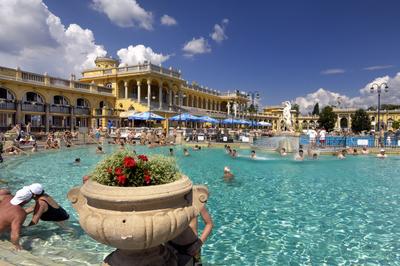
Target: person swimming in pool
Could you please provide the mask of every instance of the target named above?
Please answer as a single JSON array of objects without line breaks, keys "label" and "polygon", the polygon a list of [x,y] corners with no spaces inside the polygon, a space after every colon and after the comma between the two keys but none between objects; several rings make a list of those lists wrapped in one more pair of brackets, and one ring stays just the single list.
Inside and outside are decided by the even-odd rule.
[{"label": "person swimming in pool", "polygon": [[252,150],[250,156],[251,159],[256,159],[256,154],[255,150]]},{"label": "person swimming in pool", "polygon": [[69,215],[50,195],[46,194],[41,184],[36,183],[27,187],[32,193],[34,199],[36,203],[32,211],[32,208],[27,210],[27,214],[33,211],[33,216],[29,226],[36,225],[40,220],[45,221],[51,221],[56,222],[63,226],[62,222],[63,222],[69,219]]},{"label": "person swimming in pool", "polygon": [[96,150],[96,154],[104,154],[104,152],[102,146],[97,146]]},{"label": "person swimming in pool", "polygon": [[183,150],[184,156],[190,156],[190,155],[187,148],[184,148]]},{"label": "person swimming in pool", "polygon": [[298,152],[298,154],[296,154],[294,159],[297,161],[303,161],[304,159],[304,152],[301,148]]},{"label": "person swimming in pool", "polygon": [[229,167],[225,166],[224,169],[224,173],[223,178],[226,180],[231,180],[234,176],[234,175],[231,171]]}]

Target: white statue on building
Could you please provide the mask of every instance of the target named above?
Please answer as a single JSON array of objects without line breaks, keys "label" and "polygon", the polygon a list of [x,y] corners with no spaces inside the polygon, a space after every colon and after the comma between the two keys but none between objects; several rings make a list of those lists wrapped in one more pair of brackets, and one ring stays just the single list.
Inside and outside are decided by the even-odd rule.
[{"label": "white statue on building", "polygon": [[227,113],[229,117],[230,114],[230,109],[231,105],[230,102],[228,102],[226,108],[227,106]]},{"label": "white statue on building", "polygon": [[233,103],[234,115],[235,119],[237,116],[237,109],[238,105],[235,101],[235,103]]},{"label": "white statue on building", "polygon": [[293,130],[292,120],[291,111],[291,103],[288,101],[286,101],[282,104],[284,105],[283,112],[283,118],[285,129],[285,131],[289,131],[292,132]]}]

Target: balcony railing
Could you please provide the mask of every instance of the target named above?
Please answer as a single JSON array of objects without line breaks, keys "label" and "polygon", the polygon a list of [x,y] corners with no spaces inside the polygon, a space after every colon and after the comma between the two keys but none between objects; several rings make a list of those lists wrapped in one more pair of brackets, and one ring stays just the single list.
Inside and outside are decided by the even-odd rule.
[{"label": "balcony railing", "polygon": [[[12,80],[21,81],[29,83],[39,84],[47,86],[51,86],[68,89],[80,89],[90,91],[91,87],[91,84],[79,82],[74,80],[70,80],[48,76],[49,75],[42,75],[34,73],[23,71],[19,69],[12,69],[1,67],[0,70],[0,80]],[[99,92],[112,94],[112,90],[108,88],[104,88],[93,83],[93,88],[91,92]]]},{"label": "balcony railing", "polygon": [[16,103],[12,101],[6,100],[0,100],[0,109],[5,110],[16,110]]},{"label": "balcony railing", "polygon": [[[171,68],[165,68],[149,63],[144,63],[146,64],[141,64],[132,66],[122,67],[117,68],[117,72],[120,73],[150,72],[154,72],[170,76],[181,79],[181,75],[180,71],[175,70]],[[108,70],[103,70],[106,71]],[[108,73],[103,73],[106,74]]]},{"label": "balcony railing", "polygon": [[85,107],[77,107],[75,108],[74,109],[74,114],[79,115],[90,115],[90,109]]},{"label": "balcony railing", "polygon": [[43,104],[37,103],[27,102],[25,102],[21,104],[22,111],[40,112],[45,112],[45,108]]},{"label": "balcony railing", "polygon": [[90,85],[85,83],[82,83],[74,82],[74,88],[79,89],[83,89],[88,90],[90,89]]},{"label": "balcony railing", "polygon": [[112,91],[112,88],[105,87],[101,86],[98,86],[98,92],[110,93],[111,95]]},{"label": "balcony railing", "polygon": [[60,113],[69,114],[71,109],[69,108],[72,108],[68,106],[52,105],[50,107],[50,112],[53,113]]},{"label": "balcony railing", "polygon": [[42,75],[37,74],[28,72],[22,72],[22,79],[25,80],[33,81],[39,83],[44,83],[44,79],[46,78]]}]

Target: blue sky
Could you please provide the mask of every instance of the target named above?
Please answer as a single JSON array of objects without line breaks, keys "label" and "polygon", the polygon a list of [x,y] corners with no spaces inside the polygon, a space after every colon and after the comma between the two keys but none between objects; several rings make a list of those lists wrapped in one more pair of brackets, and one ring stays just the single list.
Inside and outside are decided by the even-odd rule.
[{"label": "blue sky", "polygon": [[[400,1],[373,1],[369,0],[339,1],[230,1],[226,0],[212,1],[198,1],[170,0],[166,1],[146,0],[117,0],[127,4],[135,4],[145,13],[144,18],[132,18],[132,25],[123,25],[114,18],[109,6],[101,6],[102,0],[83,1],[79,0],[60,1],[44,0],[49,12],[58,17],[63,25],[77,24],[83,29],[88,29],[92,32],[96,46],[101,44],[108,55],[118,58],[117,51],[130,46],[143,45],[152,49],[154,53],[170,57],[161,63],[165,66],[172,66],[182,70],[185,79],[189,81],[195,80],[201,84],[221,90],[259,90],[263,98],[262,104],[279,104],[283,101],[313,93],[322,87],[325,92],[333,92],[349,99],[349,105],[354,103],[353,97],[362,97],[362,89],[370,83],[380,78],[397,85],[397,75],[399,68],[400,18],[397,13],[400,8]],[[207,51],[187,57],[182,49],[190,40],[202,38],[208,43]],[[223,28],[225,37],[218,43],[211,38],[215,23]],[[170,26],[161,25],[160,18],[166,14],[175,19],[178,24]],[[147,19],[147,27],[139,25],[151,12],[151,19]],[[324,101],[314,95],[308,101]],[[338,96],[328,94],[329,101]],[[35,65],[27,63],[29,69]],[[2,46],[0,40],[0,59]],[[141,15],[136,12],[132,16]],[[229,22],[223,23],[224,18]]]}]

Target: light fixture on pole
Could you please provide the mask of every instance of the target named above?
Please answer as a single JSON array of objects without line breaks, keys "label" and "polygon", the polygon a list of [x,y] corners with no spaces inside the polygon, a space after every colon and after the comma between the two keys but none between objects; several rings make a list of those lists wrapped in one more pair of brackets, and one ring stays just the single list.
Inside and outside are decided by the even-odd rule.
[{"label": "light fixture on pole", "polygon": [[378,143],[381,144],[381,136],[380,129],[381,131],[380,118],[380,106],[381,108],[380,98],[382,90],[383,88],[384,92],[388,92],[389,88],[387,84],[387,83],[384,82],[380,84],[374,83],[372,84],[370,90],[371,93],[377,92],[378,96],[378,105],[377,109],[378,121],[378,128],[377,126],[378,134]]},{"label": "light fixture on pole", "polygon": [[[247,93],[247,98],[251,101],[251,105],[249,109],[250,109],[249,111],[250,115],[255,112],[257,115],[258,109],[258,103],[256,106],[257,101],[260,99],[260,95],[258,91],[251,91]],[[251,123],[252,128],[254,128],[254,118],[253,120],[252,118]]]}]

